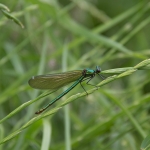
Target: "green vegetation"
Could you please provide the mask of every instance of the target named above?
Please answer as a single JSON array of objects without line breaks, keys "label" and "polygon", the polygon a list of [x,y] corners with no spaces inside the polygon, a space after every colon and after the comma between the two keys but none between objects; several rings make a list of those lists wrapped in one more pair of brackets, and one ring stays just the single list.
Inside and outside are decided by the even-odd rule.
[{"label": "green vegetation", "polygon": [[[139,149],[146,150],[150,147],[149,121],[150,107],[150,58],[150,32],[149,28],[150,24],[150,4],[148,0],[139,1],[135,0],[118,1],[74,0],[70,1],[64,0],[60,1],[52,0],[39,1],[35,0],[19,1],[14,0],[6,1],[2,0],[0,4],[0,96],[0,150],[25,150],[29,149],[36,150],[82,150],[135,150]],[[91,81],[91,83],[99,86],[99,89],[82,83],[89,94],[88,97],[80,85],[76,86],[73,90],[46,111],[39,115],[35,115],[36,112],[62,92],[65,88],[60,89],[57,91],[45,91],[32,89],[28,84],[28,80],[34,75],[62,72],[72,70],[88,68],[95,69],[96,64],[102,68],[102,74],[107,78],[102,81],[98,76]]]}]

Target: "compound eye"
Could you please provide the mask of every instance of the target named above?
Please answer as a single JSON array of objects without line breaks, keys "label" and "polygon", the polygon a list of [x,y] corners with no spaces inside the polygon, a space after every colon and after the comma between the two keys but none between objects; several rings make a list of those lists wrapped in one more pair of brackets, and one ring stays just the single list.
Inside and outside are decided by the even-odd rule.
[{"label": "compound eye", "polygon": [[100,73],[101,72],[101,68],[98,66],[96,66],[96,73]]}]

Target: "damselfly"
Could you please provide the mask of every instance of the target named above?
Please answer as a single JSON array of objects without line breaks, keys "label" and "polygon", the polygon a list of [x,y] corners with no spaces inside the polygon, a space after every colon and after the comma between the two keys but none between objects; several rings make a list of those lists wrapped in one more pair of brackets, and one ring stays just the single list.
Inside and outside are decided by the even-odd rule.
[{"label": "damselfly", "polygon": [[96,74],[102,78],[103,79],[105,78],[100,74],[101,72],[101,68],[98,66],[97,65],[95,70],[90,69],[78,70],[61,73],[53,74],[44,75],[34,76],[28,81],[30,86],[36,89],[45,89],[56,90],[72,82],[74,82],[70,87],[54,99],[47,105],[35,113],[35,114],[39,114],[41,113],[54,103],[59,100],[59,99],[65,95],[70,91],[77,85],[80,83],[80,84],[86,93],[87,93],[82,85],[82,82],[88,79],[87,84],[89,84],[89,81],[94,78]]}]

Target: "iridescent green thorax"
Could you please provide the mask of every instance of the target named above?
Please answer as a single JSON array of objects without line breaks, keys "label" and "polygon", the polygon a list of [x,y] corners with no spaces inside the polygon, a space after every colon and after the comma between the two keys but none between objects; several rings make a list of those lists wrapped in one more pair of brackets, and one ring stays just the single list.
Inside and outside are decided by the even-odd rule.
[{"label": "iridescent green thorax", "polygon": [[95,70],[90,69],[86,69],[86,74],[91,74],[95,73]]}]

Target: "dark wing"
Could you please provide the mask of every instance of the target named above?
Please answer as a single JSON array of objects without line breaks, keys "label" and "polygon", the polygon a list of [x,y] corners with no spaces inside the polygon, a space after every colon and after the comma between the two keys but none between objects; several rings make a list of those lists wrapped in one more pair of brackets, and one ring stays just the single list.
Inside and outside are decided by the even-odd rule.
[{"label": "dark wing", "polygon": [[66,85],[70,83],[79,79],[82,75],[82,70],[74,70],[76,71],[72,71],[56,74],[51,74],[45,75],[33,76],[28,82],[30,86],[36,89],[57,89]]}]

